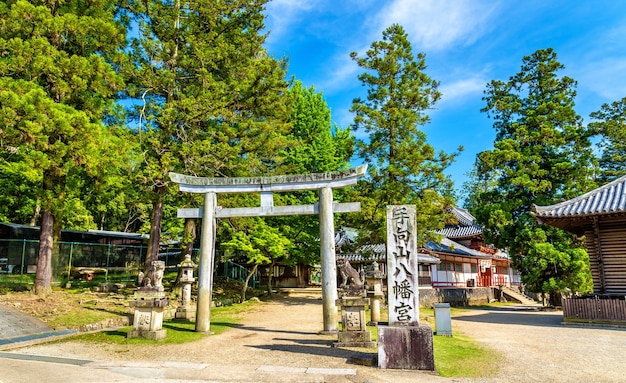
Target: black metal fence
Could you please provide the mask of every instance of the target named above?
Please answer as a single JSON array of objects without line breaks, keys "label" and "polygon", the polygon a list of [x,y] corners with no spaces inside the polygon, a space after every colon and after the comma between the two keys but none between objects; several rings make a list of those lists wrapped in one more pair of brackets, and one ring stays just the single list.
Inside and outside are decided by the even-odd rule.
[{"label": "black metal fence", "polygon": [[[147,252],[147,246],[71,242],[57,242],[52,257],[52,275],[56,283],[91,282],[129,282],[137,280],[137,276]],[[37,267],[39,241],[23,239],[0,239],[0,283],[9,284],[29,284],[33,282]],[[217,263],[215,276],[244,281],[249,271],[244,267],[229,261]],[[172,247],[164,247],[159,250],[159,260],[165,261],[166,271],[177,271],[177,265],[182,261],[180,248]],[[199,249],[193,249],[192,259],[197,263]],[[258,285],[258,277],[254,276],[250,282],[251,286]]]}]

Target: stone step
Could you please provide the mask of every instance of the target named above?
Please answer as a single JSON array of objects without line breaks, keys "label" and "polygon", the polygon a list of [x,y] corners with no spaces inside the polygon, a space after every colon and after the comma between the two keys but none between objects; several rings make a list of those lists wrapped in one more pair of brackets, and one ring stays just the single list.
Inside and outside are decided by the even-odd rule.
[{"label": "stone step", "polygon": [[502,293],[508,297],[519,302],[519,303],[526,304],[536,304],[538,303],[531,298],[511,288],[507,287],[502,287]]}]

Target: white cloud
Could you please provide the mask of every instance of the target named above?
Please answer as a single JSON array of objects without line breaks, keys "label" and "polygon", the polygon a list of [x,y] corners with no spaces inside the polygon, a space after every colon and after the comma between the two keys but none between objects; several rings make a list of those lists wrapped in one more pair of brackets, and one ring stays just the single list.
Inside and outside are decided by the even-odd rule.
[{"label": "white cloud", "polygon": [[480,98],[482,93],[485,88],[488,80],[477,76],[475,77],[469,77],[457,78],[456,81],[448,84],[443,84],[440,88],[442,95],[441,103],[454,103],[460,100],[466,99],[469,95],[472,99]]},{"label": "white cloud", "polygon": [[315,7],[314,1],[308,0],[272,0],[267,4],[265,13],[266,17],[266,27],[271,31],[266,43],[270,45],[277,42],[285,37],[284,35],[290,31],[292,25],[300,20],[304,14]]},{"label": "white cloud", "polygon": [[326,91],[335,91],[343,89],[349,84],[355,85],[358,73],[360,73],[360,69],[356,63],[354,63],[350,57],[348,52],[342,52],[338,55],[333,58],[334,59],[328,61],[327,68],[324,76],[316,86],[317,87]]},{"label": "white cloud", "polygon": [[588,62],[584,67],[578,68],[572,76],[572,77],[578,81],[579,88],[586,88],[607,100],[614,101],[626,96],[626,76],[623,75],[626,73],[626,58],[622,57],[608,57],[600,60]]},{"label": "white cloud", "polygon": [[444,50],[458,44],[463,45],[470,44],[474,42],[491,28],[490,20],[500,5],[492,1],[464,0],[451,1],[435,0],[396,0],[380,11],[376,17],[376,34],[380,32],[395,22],[402,25],[408,34],[411,41],[416,44],[418,50]]}]

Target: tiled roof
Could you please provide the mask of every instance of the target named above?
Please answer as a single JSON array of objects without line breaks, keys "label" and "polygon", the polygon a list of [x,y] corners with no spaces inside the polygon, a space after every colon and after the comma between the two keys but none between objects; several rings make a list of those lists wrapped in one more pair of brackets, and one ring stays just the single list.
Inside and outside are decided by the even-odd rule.
[{"label": "tiled roof", "polygon": [[458,219],[458,224],[452,225],[447,225],[442,229],[437,231],[437,233],[441,234],[448,238],[458,239],[482,236],[482,227],[475,223],[475,219],[466,209],[458,208],[454,208],[449,211]]},{"label": "tiled roof", "polygon": [[[448,238],[443,237],[439,243],[432,241],[428,241],[425,247],[425,250],[455,255],[466,256],[481,258],[508,258],[508,254],[501,252],[494,254],[489,254],[476,250],[467,247],[455,242]],[[370,244],[362,246],[359,250],[353,253],[337,253],[337,257],[343,257],[347,259],[351,262],[365,262],[369,261],[386,262],[386,244],[381,243],[377,244]],[[418,263],[440,263],[439,259],[428,254],[418,253]]]},{"label": "tiled roof", "polygon": [[482,228],[475,224],[471,226],[447,226],[442,229],[437,231],[439,233],[449,238],[464,238],[477,236],[482,234]]},{"label": "tiled roof", "polygon": [[456,207],[451,209],[451,213],[455,215],[458,220],[460,225],[467,226],[474,225],[475,219],[469,212],[468,210]]},{"label": "tiled roof", "polygon": [[622,214],[626,213],[626,175],[597,189],[570,200],[549,206],[539,206],[535,205],[533,215],[538,218],[568,218],[608,214]]},{"label": "tiled roof", "polygon": [[426,246],[429,250],[447,253],[449,254],[469,256],[485,258],[493,258],[493,255],[484,253],[467,247],[453,241],[447,238],[442,238],[439,244],[432,241],[429,241]]},{"label": "tiled roof", "polygon": [[[344,258],[351,262],[365,262],[369,261],[386,262],[386,252],[384,251],[381,253],[374,253],[368,256],[359,253],[341,254],[337,254],[337,258]],[[437,264],[441,262],[438,258],[425,254],[418,253],[418,263],[425,264]]]}]

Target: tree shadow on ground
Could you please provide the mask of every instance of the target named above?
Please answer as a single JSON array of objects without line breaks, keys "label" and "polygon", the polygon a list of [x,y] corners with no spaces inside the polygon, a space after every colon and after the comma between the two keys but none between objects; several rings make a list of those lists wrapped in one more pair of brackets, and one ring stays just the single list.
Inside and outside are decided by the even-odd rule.
[{"label": "tree shadow on ground", "polygon": [[363,357],[363,355],[374,357],[375,353],[366,353],[362,351],[357,351],[335,347],[331,347],[331,344],[327,344],[316,346],[304,344],[299,344],[302,342],[297,342],[293,344],[272,344],[247,346],[257,349],[271,351],[277,351],[307,355],[311,355],[329,357],[343,359],[347,362],[350,362],[353,357]]},{"label": "tree shadow on ground", "polygon": [[322,301],[321,297],[297,297],[285,295],[285,294],[278,293],[264,298],[263,301],[268,302],[274,302],[279,303],[286,306],[293,306],[307,304],[316,304],[321,305]]},{"label": "tree shadow on ground", "polygon": [[274,340],[279,341],[289,341],[300,344],[307,345],[331,346],[336,340],[320,339],[299,339],[279,338],[274,338]]},{"label": "tree shadow on ground", "polygon": [[317,333],[308,331],[303,331],[283,330],[279,330],[272,328],[267,328],[251,326],[239,325],[234,325],[230,327],[236,327],[240,329],[249,331],[258,332],[262,332],[283,333],[287,334],[308,335],[318,335]]},{"label": "tree shadow on ground", "polygon": [[515,325],[537,326],[544,327],[562,327],[563,316],[561,312],[548,313],[539,311],[535,309],[510,307],[497,307],[493,308],[468,308],[468,310],[474,312],[479,311],[481,314],[463,314],[454,316],[452,320],[457,321],[474,322],[500,324]]}]

